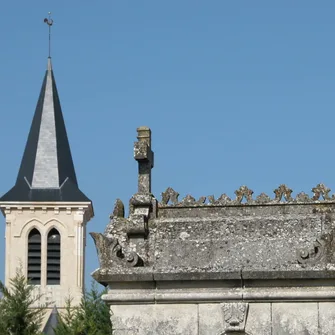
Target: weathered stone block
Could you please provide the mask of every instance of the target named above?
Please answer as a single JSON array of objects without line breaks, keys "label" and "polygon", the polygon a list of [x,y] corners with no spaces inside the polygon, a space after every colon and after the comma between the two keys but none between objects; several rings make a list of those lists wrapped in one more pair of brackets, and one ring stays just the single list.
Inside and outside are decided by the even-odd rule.
[{"label": "weathered stone block", "polygon": [[335,334],[335,302],[320,302],[319,305],[319,335],[330,335]]},{"label": "weathered stone block", "polygon": [[219,334],[219,331],[224,331],[224,326],[222,313],[220,304],[199,304],[199,335]]},{"label": "weathered stone block", "polygon": [[255,303],[253,304],[249,304],[249,310],[246,323],[246,330],[245,328],[247,334],[256,335],[271,335],[271,303]]},{"label": "weathered stone block", "polygon": [[198,334],[198,306],[194,304],[162,305],[157,304],[155,305],[135,305],[111,306],[112,319],[115,335],[187,335],[191,335]]},{"label": "weathered stone block", "polygon": [[148,146],[146,142],[136,142],[134,145],[134,158],[137,160],[142,160],[149,159],[151,156],[151,150],[149,146]]},{"label": "weathered stone block", "polygon": [[318,303],[272,303],[272,335],[318,335]]}]

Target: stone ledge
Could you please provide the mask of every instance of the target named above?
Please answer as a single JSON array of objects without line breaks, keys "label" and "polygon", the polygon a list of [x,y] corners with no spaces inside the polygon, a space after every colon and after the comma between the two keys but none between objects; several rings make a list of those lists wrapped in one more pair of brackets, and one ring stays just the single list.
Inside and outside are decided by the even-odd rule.
[{"label": "stone ledge", "polygon": [[177,288],[166,289],[138,290],[110,290],[107,294],[103,295],[102,299],[111,305],[136,304],[167,304],[208,303],[221,303],[225,301],[230,301],[235,300],[249,302],[292,302],[333,301],[335,298],[335,286],[327,287],[294,287],[288,288],[284,287],[254,288],[237,288],[233,289],[223,288],[204,290],[195,289],[181,290]]},{"label": "stone ledge", "polygon": [[279,280],[283,279],[287,280],[302,279],[331,279],[335,278],[335,270],[328,270],[325,268],[310,267],[299,270],[293,269],[267,271],[257,270],[243,271],[245,270],[231,271],[211,271],[207,270],[190,272],[175,271],[156,271],[151,268],[130,268],[132,269],[116,268],[108,271],[100,270],[99,269],[92,273],[93,278],[102,283],[125,282],[135,282],[140,281],[144,282],[167,281],[215,281],[224,280],[228,281],[233,280],[237,280],[241,281],[248,280]]}]

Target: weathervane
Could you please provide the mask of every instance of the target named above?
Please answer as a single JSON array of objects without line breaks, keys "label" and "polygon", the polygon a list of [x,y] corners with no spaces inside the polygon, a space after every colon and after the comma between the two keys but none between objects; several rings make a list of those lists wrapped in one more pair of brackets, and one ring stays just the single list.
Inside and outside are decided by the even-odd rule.
[{"label": "weathervane", "polygon": [[49,28],[49,59],[51,56],[51,27],[53,24],[53,20],[51,18],[51,12],[48,12],[48,18],[46,18],[44,19],[44,23],[48,23],[47,24]]}]

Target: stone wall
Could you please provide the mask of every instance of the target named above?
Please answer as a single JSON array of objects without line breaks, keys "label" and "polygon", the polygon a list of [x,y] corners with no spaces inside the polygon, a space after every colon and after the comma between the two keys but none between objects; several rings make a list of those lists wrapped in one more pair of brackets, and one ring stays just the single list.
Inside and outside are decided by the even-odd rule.
[{"label": "stone wall", "polygon": [[174,281],[150,283],[113,283],[110,287],[109,293],[103,297],[110,306],[111,316],[115,331],[115,335],[148,334],[163,335],[176,335],[180,334],[201,335],[243,334],[256,335],[330,335],[335,333],[335,284],[332,279],[314,280],[294,280],[267,280],[261,281],[247,280],[239,288],[236,281]]},{"label": "stone wall", "polygon": [[245,304],[248,308],[245,325],[241,331],[228,331],[232,328],[226,320],[231,320],[234,316],[230,310],[235,309],[240,312],[237,306],[241,303],[193,304],[165,304],[143,305],[121,305],[112,307],[113,314],[112,319],[116,335],[155,335],[159,334],[170,335],[209,335],[238,334],[261,335],[329,335],[334,334],[335,324],[335,302],[321,302],[301,303],[297,302],[285,303],[277,303],[253,303]]}]

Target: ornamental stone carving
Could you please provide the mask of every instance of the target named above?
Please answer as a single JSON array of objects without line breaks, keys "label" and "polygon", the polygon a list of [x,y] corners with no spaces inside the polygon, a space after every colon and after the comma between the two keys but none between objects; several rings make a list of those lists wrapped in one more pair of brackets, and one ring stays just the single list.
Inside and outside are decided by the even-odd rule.
[{"label": "ornamental stone carving", "polygon": [[236,194],[236,198],[235,202],[239,204],[241,204],[244,198],[245,198],[247,204],[249,204],[253,203],[252,195],[254,192],[246,186],[241,186],[239,189],[234,192]]},{"label": "ornamental stone carving", "polygon": [[319,184],[312,189],[314,195],[312,198],[307,194],[303,192],[298,193],[294,199],[292,196],[293,190],[288,187],[284,183],[274,190],[275,198],[271,200],[271,197],[264,193],[258,195],[255,200],[252,198],[254,192],[246,186],[242,186],[234,192],[236,197],[233,201],[227,194],[223,194],[218,198],[216,200],[214,194],[207,197],[202,196],[197,200],[191,195],[186,195],[181,201],[177,200],[180,194],[170,187],[168,187],[166,191],[162,193],[162,199],[160,203],[160,207],[170,206],[171,207],[176,206],[180,207],[195,206],[229,206],[250,205],[256,206],[265,204],[276,205],[281,205],[287,203],[292,203],[335,202],[335,195],[329,196],[330,189],[323,184]]},{"label": "ornamental stone carving", "polygon": [[183,206],[190,206],[203,205],[205,203],[206,199],[206,197],[200,197],[199,200],[197,200],[193,197],[191,195],[187,195],[178,205]]},{"label": "ornamental stone carving", "polygon": [[213,195],[208,197],[208,199],[211,205],[218,205],[222,206],[227,205],[232,203],[231,197],[230,199],[226,194],[222,194],[216,201],[215,198]]},{"label": "ornamental stone carving", "polygon": [[98,255],[101,270],[102,269],[107,269],[111,267],[120,265],[132,267],[143,266],[143,259],[135,252],[131,251],[127,252],[127,251],[123,249],[119,243],[118,239],[106,236],[100,233],[90,233],[95,243]]},{"label": "ornamental stone carving", "polygon": [[165,192],[162,193],[162,204],[164,205],[168,205],[170,201],[172,204],[173,205],[177,205],[178,201],[178,199],[179,193],[175,191],[170,187],[168,187]]},{"label": "ornamental stone carving", "polygon": [[275,196],[275,201],[279,202],[284,198],[287,202],[292,201],[292,199],[291,195],[293,191],[285,185],[283,184],[278,187],[278,188],[274,190]]},{"label": "ornamental stone carving", "polygon": [[245,328],[248,311],[248,307],[249,307],[248,303],[239,302],[237,303],[226,303],[222,304],[222,309],[223,317],[225,325],[225,331],[219,334],[221,335],[232,334],[242,334],[245,332]]},{"label": "ornamental stone carving", "polygon": [[314,194],[313,198],[311,198],[315,201],[319,200],[321,196],[325,200],[329,200],[330,198],[329,193],[331,190],[323,184],[321,184],[323,183],[319,184],[315,187],[312,190],[312,191]]},{"label": "ornamental stone carving", "polygon": [[309,196],[305,193],[303,192],[299,192],[301,193],[297,194],[296,199],[295,197],[296,202],[307,203],[311,202],[311,200]]},{"label": "ornamental stone carving", "polygon": [[261,193],[261,194],[257,196],[256,201],[257,204],[266,204],[271,202],[271,198],[267,195],[265,193]]},{"label": "ornamental stone carving", "polygon": [[323,235],[316,239],[312,246],[308,249],[297,250],[297,259],[300,264],[304,266],[308,264],[313,265],[318,264],[322,261],[326,261],[330,262],[333,257],[335,250],[335,243],[334,238],[332,233],[328,233]]},{"label": "ornamental stone carving", "polygon": [[113,212],[110,216],[111,219],[113,219],[113,217],[124,218],[125,214],[124,206],[123,202],[119,199],[117,199],[115,203]]}]

